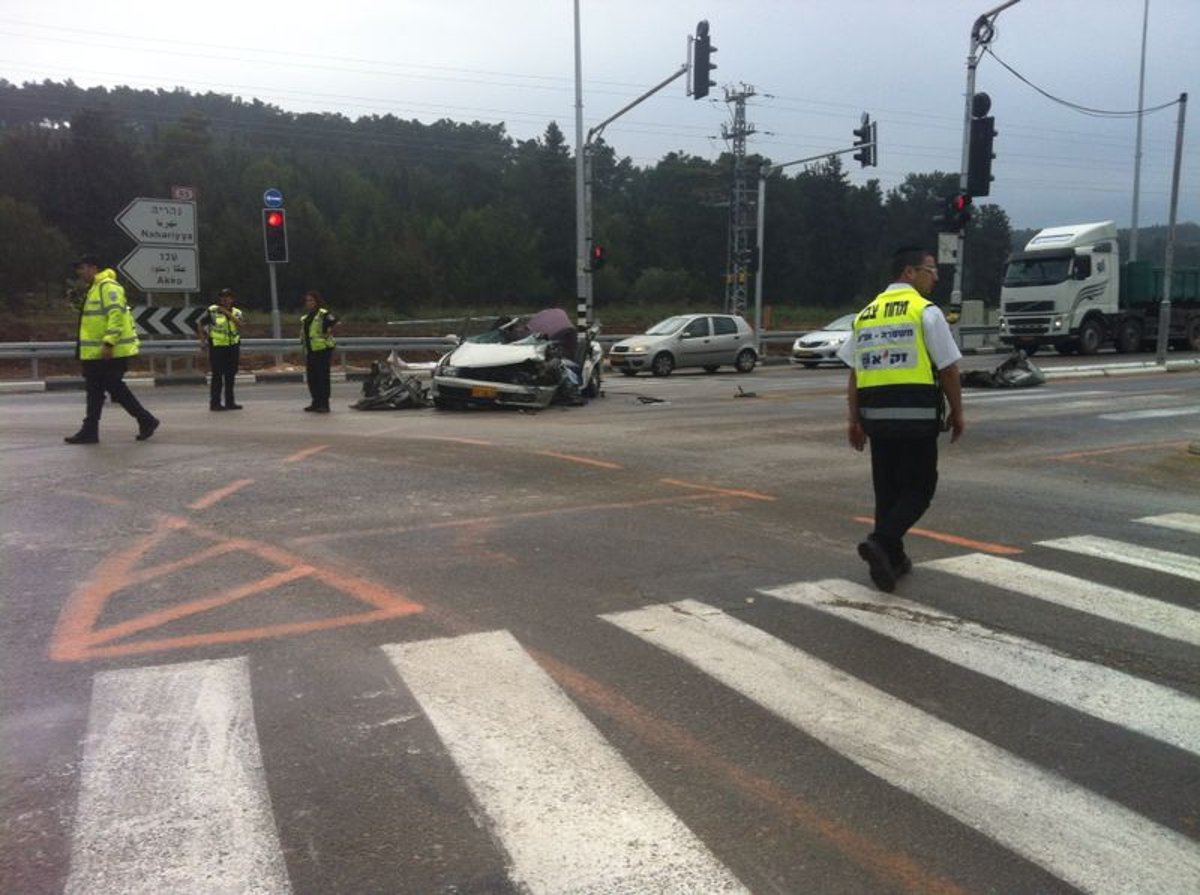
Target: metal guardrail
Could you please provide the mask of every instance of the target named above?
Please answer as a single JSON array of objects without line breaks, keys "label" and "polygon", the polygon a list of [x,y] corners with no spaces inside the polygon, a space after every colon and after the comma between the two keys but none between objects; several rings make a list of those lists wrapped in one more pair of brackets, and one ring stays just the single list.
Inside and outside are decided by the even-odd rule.
[{"label": "metal guardrail", "polygon": [[[341,366],[345,366],[345,356],[350,353],[377,352],[434,352],[441,354],[454,348],[458,341],[445,337],[338,337],[336,349]],[[39,359],[69,359],[75,356],[75,341],[0,342],[0,360],[25,360],[31,364],[31,379],[39,378]],[[140,346],[140,356],[154,358],[193,358],[202,353],[195,339],[158,340],[143,339]],[[247,338],[241,342],[243,353],[284,355],[299,353],[297,339],[276,339]],[[759,341],[769,344],[789,343],[810,330],[764,332]],[[964,326],[959,328],[963,337],[974,336],[994,337],[999,332],[996,326]],[[605,348],[633,334],[599,335],[598,339]]]}]

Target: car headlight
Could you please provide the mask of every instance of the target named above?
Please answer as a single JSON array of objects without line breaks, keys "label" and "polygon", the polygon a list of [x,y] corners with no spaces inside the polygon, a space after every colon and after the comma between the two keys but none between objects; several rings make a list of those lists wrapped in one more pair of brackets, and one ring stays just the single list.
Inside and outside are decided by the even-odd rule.
[{"label": "car headlight", "polygon": [[445,365],[438,370],[439,375],[454,378],[458,377],[459,371],[457,367]]},{"label": "car headlight", "polygon": [[645,353],[647,349],[645,345],[638,345],[640,346],[635,346],[630,349],[630,353]]}]

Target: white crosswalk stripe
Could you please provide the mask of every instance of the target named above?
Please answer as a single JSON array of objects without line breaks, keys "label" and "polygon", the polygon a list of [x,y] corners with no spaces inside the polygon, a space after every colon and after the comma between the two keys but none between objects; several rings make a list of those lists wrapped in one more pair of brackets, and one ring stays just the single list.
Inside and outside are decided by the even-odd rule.
[{"label": "white crosswalk stripe", "polygon": [[1200,534],[1200,515],[1187,513],[1170,513],[1161,515],[1141,518],[1134,520],[1139,523],[1168,528],[1195,534]]},{"label": "white crosswalk stripe", "polygon": [[1115,670],[1059,654],[1045,646],[890,595],[885,595],[849,581],[833,579],[811,583],[800,583],[761,592],[769,596],[851,620],[861,626],[1017,688],[1041,698],[1147,735],[1200,756],[1200,700]]},{"label": "white crosswalk stripe", "polygon": [[1018,561],[982,554],[970,554],[920,563],[921,568],[943,571],[1011,592],[1053,603],[1146,631],[1164,637],[1200,646],[1200,613],[1180,606],[1055,571],[1043,569]]},{"label": "white crosswalk stripe", "polygon": [[1077,536],[1037,542],[1042,546],[1120,562],[1193,580],[1200,581],[1200,557],[1144,547],[1106,538],[1090,536]]},{"label": "white crosswalk stripe", "polygon": [[701,603],[686,600],[603,617],[627,632],[673,654],[789,722],[883,780],[922,799],[1082,889],[1095,892],[1185,892],[1200,888],[1200,850],[1193,841],[903,702],[774,637]]},{"label": "white crosswalk stripe", "polygon": [[383,647],[432,722],[512,859],[512,878],[533,893],[743,892],[743,887],[628,766],[552,680],[506,631]]},{"label": "white crosswalk stripe", "polygon": [[66,892],[70,895],[192,893],[287,893],[290,887],[266,786],[254,724],[246,659],[240,658],[103,672],[95,677]]}]

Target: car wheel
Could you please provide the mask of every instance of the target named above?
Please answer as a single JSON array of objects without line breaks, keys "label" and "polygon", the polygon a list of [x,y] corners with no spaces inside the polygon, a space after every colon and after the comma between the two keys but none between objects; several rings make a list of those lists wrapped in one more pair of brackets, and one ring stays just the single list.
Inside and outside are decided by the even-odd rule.
[{"label": "car wheel", "polygon": [[675,363],[672,355],[668,352],[661,352],[653,358],[651,365],[651,371],[654,376],[661,377],[669,376],[675,367]]},{"label": "car wheel", "polygon": [[719,365],[707,365],[702,368],[707,373],[716,373],[719,369]]},{"label": "car wheel", "polygon": [[802,362],[802,366],[803,366],[807,369],[813,369],[818,366],[818,362],[811,361]]},{"label": "car wheel", "polygon": [[735,367],[739,373],[748,373],[753,370],[757,362],[757,358],[755,352],[751,349],[747,348],[740,351],[735,360]]}]

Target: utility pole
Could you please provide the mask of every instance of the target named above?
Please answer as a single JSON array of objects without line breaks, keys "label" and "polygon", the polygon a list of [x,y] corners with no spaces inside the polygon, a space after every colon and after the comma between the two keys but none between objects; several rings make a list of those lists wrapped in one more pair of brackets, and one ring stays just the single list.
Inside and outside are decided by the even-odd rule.
[{"label": "utility pole", "polygon": [[1159,317],[1156,350],[1156,363],[1166,364],[1166,354],[1171,317],[1173,266],[1178,198],[1183,140],[1188,94],[1185,92],[1180,94],[1169,216],[1168,234],[1163,273],[1163,294],[1159,309]]},{"label": "utility pole", "polygon": [[1138,261],[1140,176],[1142,155],[1144,91],[1148,14],[1149,0],[1144,0],[1140,71],[1139,80],[1137,125],[1136,131],[1135,166],[1133,185],[1129,261]]},{"label": "utility pole", "polygon": [[725,302],[725,312],[743,315],[747,306],[748,280],[757,266],[754,251],[756,226],[754,213],[755,191],[751,186],[746,164],[746,138],[756,132],[754,126],[747,123],[745,112],[746,100],[756,95],[754,87],[743,84],[739,90],[724,89],[726,102],[734,104],[733,126],[722,125],[722,137],[730,143],[734,164],[730,203],[729,234]]}]

